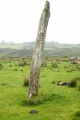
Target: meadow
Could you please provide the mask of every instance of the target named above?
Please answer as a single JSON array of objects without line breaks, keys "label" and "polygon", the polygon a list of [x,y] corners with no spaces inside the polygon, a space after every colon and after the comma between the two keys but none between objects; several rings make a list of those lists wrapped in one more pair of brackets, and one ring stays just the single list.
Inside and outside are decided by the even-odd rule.
[{"label": "meadow", "polygon": [[[30,70],[31,58],[27,57],[23,57],[19,58],[1,58],[0,61],[0,120],[80,120],[80,65],[76,64],[71,64],[73,63],[66,61],[68,60],[57,59],[55,65],[52,57],[52,59],[48,58],[49,59],[44,59],[44,63],[46,63],[46,65],[41,66],[41,69],[39,87],[38,93],[41,97],[42,95],[42,103],[38,105],[36,103],[35,105],[33,104],[27,105],[29,104],[24,104],[23,100],[24,101],[28,99],[27,97],[28,91],[28,86],[23,86],[25,77],[29,77],[30,75]],[[64,86],[58,85],[58,81],[67,82],[69,82],[74,79],[76,79],[77,86],[75,87]],[[32,110],[36,110],[39,111],[35,114],[31,114],[30,111]],[[23,65],[20,64],[24,62],[26,63]]]}]

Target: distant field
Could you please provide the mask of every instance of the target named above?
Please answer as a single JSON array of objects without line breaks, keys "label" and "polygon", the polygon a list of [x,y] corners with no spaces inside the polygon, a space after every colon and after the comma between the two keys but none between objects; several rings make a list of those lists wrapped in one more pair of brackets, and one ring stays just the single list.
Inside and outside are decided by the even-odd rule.
[{"label": "distant field", "polygon": [[22,49],[24,47],[21,45],[17,45],[19,44],[15,45],[17,44],[11,45],[5,44],[7,45],[0,45],[0,48],[4,48],[17,49]]},{"label": "distant field", "polygon": [[[50,43],[46,42],[44,47],[43,56],[47,56],[51,57],[55,56],[62,57],[66,56],[68,57],[72,57],[70,56],[76,57],[80,56],[80,44],[56,44],[49,42]],[[35,44],[36,43],[33,43],[29,42],[31,43],[17,44],[0,44],[0,57],[15,57],[28,56],[32,56]]]}]

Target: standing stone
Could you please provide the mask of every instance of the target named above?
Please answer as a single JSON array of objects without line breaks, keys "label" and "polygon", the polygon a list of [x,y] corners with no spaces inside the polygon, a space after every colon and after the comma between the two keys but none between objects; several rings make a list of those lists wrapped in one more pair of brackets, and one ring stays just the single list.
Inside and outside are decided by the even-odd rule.
[{"label": "standing stone", "polygon": [[42,60],[42,55],[44,47],[45,40],[47,28],[50,15],[50,4],[47,0],[44,7],[44,8],[42,12],[41,17],[39,23],[38,35],[37,35],[35,48],[34,51],[32,59],[31,69],[30,74],[29,86],[28,97],[29,98],[34,97],[32,96],[37,95],[38,91],[38,85],[40,77],[40,71]]}]

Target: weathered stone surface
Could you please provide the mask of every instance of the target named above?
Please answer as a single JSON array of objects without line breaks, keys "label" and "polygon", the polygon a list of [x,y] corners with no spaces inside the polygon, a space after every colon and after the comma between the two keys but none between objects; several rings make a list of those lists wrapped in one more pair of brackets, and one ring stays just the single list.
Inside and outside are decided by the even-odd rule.
[{"label": "weathered stone surface", "polygon": [[42,61],[42,55],[44,47],[45,40],[47,28],[50,15],[50,4],[47,0],[44,7],[44,8],[42,12],[39,24],[38,35],[37,33],[36,43],[32,59],[31,69],[30,74],[29,87],[28,96],[29,98],[37,94],[38,90],[38,84],[40,77],[40,69]]}]

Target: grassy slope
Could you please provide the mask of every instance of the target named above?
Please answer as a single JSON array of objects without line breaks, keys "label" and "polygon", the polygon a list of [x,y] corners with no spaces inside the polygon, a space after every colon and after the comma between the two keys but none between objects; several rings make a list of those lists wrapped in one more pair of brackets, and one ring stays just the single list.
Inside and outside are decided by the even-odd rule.
[{"label": "grassy slope", "polygon": [[[74,57],[80,56],[80,44],[56,44],[49,42],[50,43],[46,42],[44,49],[44,56],[52,56],[50,57],[55,56],[62,57],[67,56],[71,57],[69,56],[76,56]],[[19,57],[27,55],[26,56],[32,55],[34,47],[35,44],[30,42],[31,43],[21,44],[10,44],[12,45],[8,44],[0,44],[0,57]]]},{"label": "grassy slope", "polygon": [[[26,66],[22,67],[16,66],[14,65],[18,65],[18,61],[12,61],[11,63],[4,61],[6,62],[1,61],[0,63],[2,63],[4,67],[1,71],[0,69],[0,116],[1,120],[45,120],[43,119],[48,120],[71,120],[74,118],[74,114],[78,111],[80,110],[80,91],[78,91],[78,87],[76,88],[70,88],[67,86],[58,86],[57,83],[59,80],[64,81],[69,81],[73,78],[76,77],[80,77],[80,71],[76,69],[76,65],[71,64],[66,62],[62,63],[60,63],[58,68],[52,68],[49,62],[47,66],[48,67],[42,67],[41,70],[41,76],[40,83],[41,87],[39,89],[39,93],[43,93],[43,95],[47,98],[47,102],[46,100],[43,104],[36,106],[23,106],[22,103],[23,100],[26,99],[28,88],[24,87],[23,86],[23,82],[24,78],[26,75],[29,76],[30,66]],[[31,115],[29,112],[34,109],[39,111],[39,113]],[[53,99],[49,100],[48,99],[48,98],[52,97],[52,93],[54,95]],[[7,85],[2,85],[3,82],[7,82]],[[53,80],[54,82],[55,80],[55,84],[51,84]],[[78,81],[78,86],[80,86],[80,81]],[[64,66],[67,66],[67,68],[64,68]],[[17,67],[17,71],[13,71],[16,69]],[[10,67],[8,66],[12,65],[12,67]]]}]

